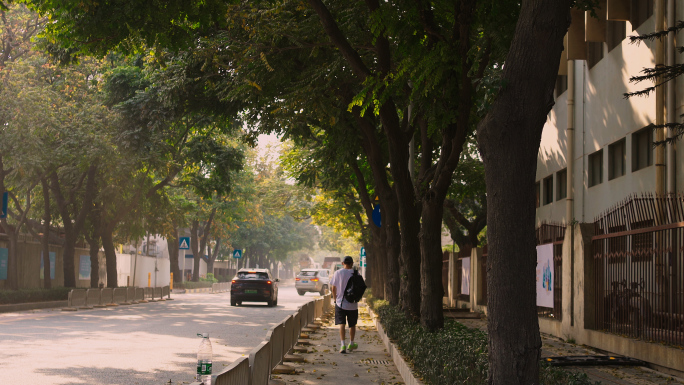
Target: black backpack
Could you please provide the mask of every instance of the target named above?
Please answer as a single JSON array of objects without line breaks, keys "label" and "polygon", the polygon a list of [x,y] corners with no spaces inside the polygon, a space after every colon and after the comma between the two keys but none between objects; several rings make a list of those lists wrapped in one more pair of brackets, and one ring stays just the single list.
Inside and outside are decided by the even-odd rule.
[{"label": "black backpack", "polygon": [[355,268],[354,271],[347,284],[344,293],[344,298],[347,302],[351,303],[355,303],[359,302],[362,298],[365,291],[367,287],[363,278],[358,272]]}]

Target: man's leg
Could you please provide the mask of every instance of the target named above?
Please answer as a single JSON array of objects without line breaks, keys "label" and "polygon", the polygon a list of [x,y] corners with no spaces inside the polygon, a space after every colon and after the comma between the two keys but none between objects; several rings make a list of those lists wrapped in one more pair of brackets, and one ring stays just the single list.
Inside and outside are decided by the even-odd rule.
[{"label": "man's leg", "polygon": [[346,353],[345,334],[346,318],[345,311],[336,305],[335,308],[335,324],[339,325],[340,337],[340,353]]},{"label": "man's leg", "polygon": [[348,349],[350,352],[355,349],[358,348],[358,344],[355,343],[355,331],[358,318],[358,310],[354,311],[348,311],[347,314],[347,318],[349,323],[350,329],[350,344],[348,345]]}]

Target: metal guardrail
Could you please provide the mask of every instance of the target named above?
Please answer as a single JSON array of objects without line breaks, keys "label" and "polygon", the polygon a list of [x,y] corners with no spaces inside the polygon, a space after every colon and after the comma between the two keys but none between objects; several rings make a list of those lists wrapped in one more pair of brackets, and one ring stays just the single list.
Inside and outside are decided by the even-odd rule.
[{"label": "metal guardrail", "polygon": [[67,306],[64,310],[91,309],[95,307],[99,308],[109,306],[126,305],[164,300],[164,296],[170,297],[170,291],[168,286],[163,287],[151,288],[143,288],[127,287],[129,288],[75,289],[71,290],[68,295]]},{"label": "metal guardrail", "polygon": [[[250,352],[249,357],[241,357],[216,376],[213,385],[268,385],[270,377],[271,370],[281,363],[285,355],[296,343],[302,329],[308,322],[320,317],[331,310],[330,295],[328,294],[322,299],[315,300],[299,307],[296,313],[287,317],[277,325],[270,328],[266,335],[266,340],[261,343]],[[199,381],[189,385],[202,385]]]},{"label": "metal guardrail", "polygon": [[216,380],[213,385],[250,385],[250,374],[249,357],[241,357],[228,367],[221,373],[217,375]]},{"label": "metal guardrail", "polygon": [[266,339],[249,353],[250,377],[250,385],[268,385],[269,380],[272,367],[271,368],[271,363],[272,341]]},{"label": "metal guardrail", "polygon": [[284,320],[284,321],[268,330],[266,337],[266,339],[271,341],[271,347],[270,368],[269,370],[275,367],[282,362],[284,355],[284,347],[285,343],[284,339],[285,335],[285,322],[288,320]]}]

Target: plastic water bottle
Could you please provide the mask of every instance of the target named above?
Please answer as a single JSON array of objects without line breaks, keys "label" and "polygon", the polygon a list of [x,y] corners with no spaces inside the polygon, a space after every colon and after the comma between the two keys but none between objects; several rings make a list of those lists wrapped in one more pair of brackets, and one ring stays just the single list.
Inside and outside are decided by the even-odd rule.
[{"label": "plastic water bottle", "polygon": [[202,337],[197,356],[197,373],[196,380],[201,382],[205,385],[211,385],[212,363],[212,348],[208,333],[197,334],[198,337]]}]

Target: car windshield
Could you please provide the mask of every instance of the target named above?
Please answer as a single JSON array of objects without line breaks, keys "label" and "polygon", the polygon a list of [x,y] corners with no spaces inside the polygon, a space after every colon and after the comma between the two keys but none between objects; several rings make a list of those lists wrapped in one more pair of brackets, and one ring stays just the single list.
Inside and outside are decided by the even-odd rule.
[{"label": "car windshield", "polygon": [[264,272],[249,272],[243,271],[245,272],[238,272],[238,278],[241,279],[268,279],[268,274]]},{"label": "car windshield", "polygon": [[318,271],[301,271],[300,276],[316,276],[317,272]]}]

